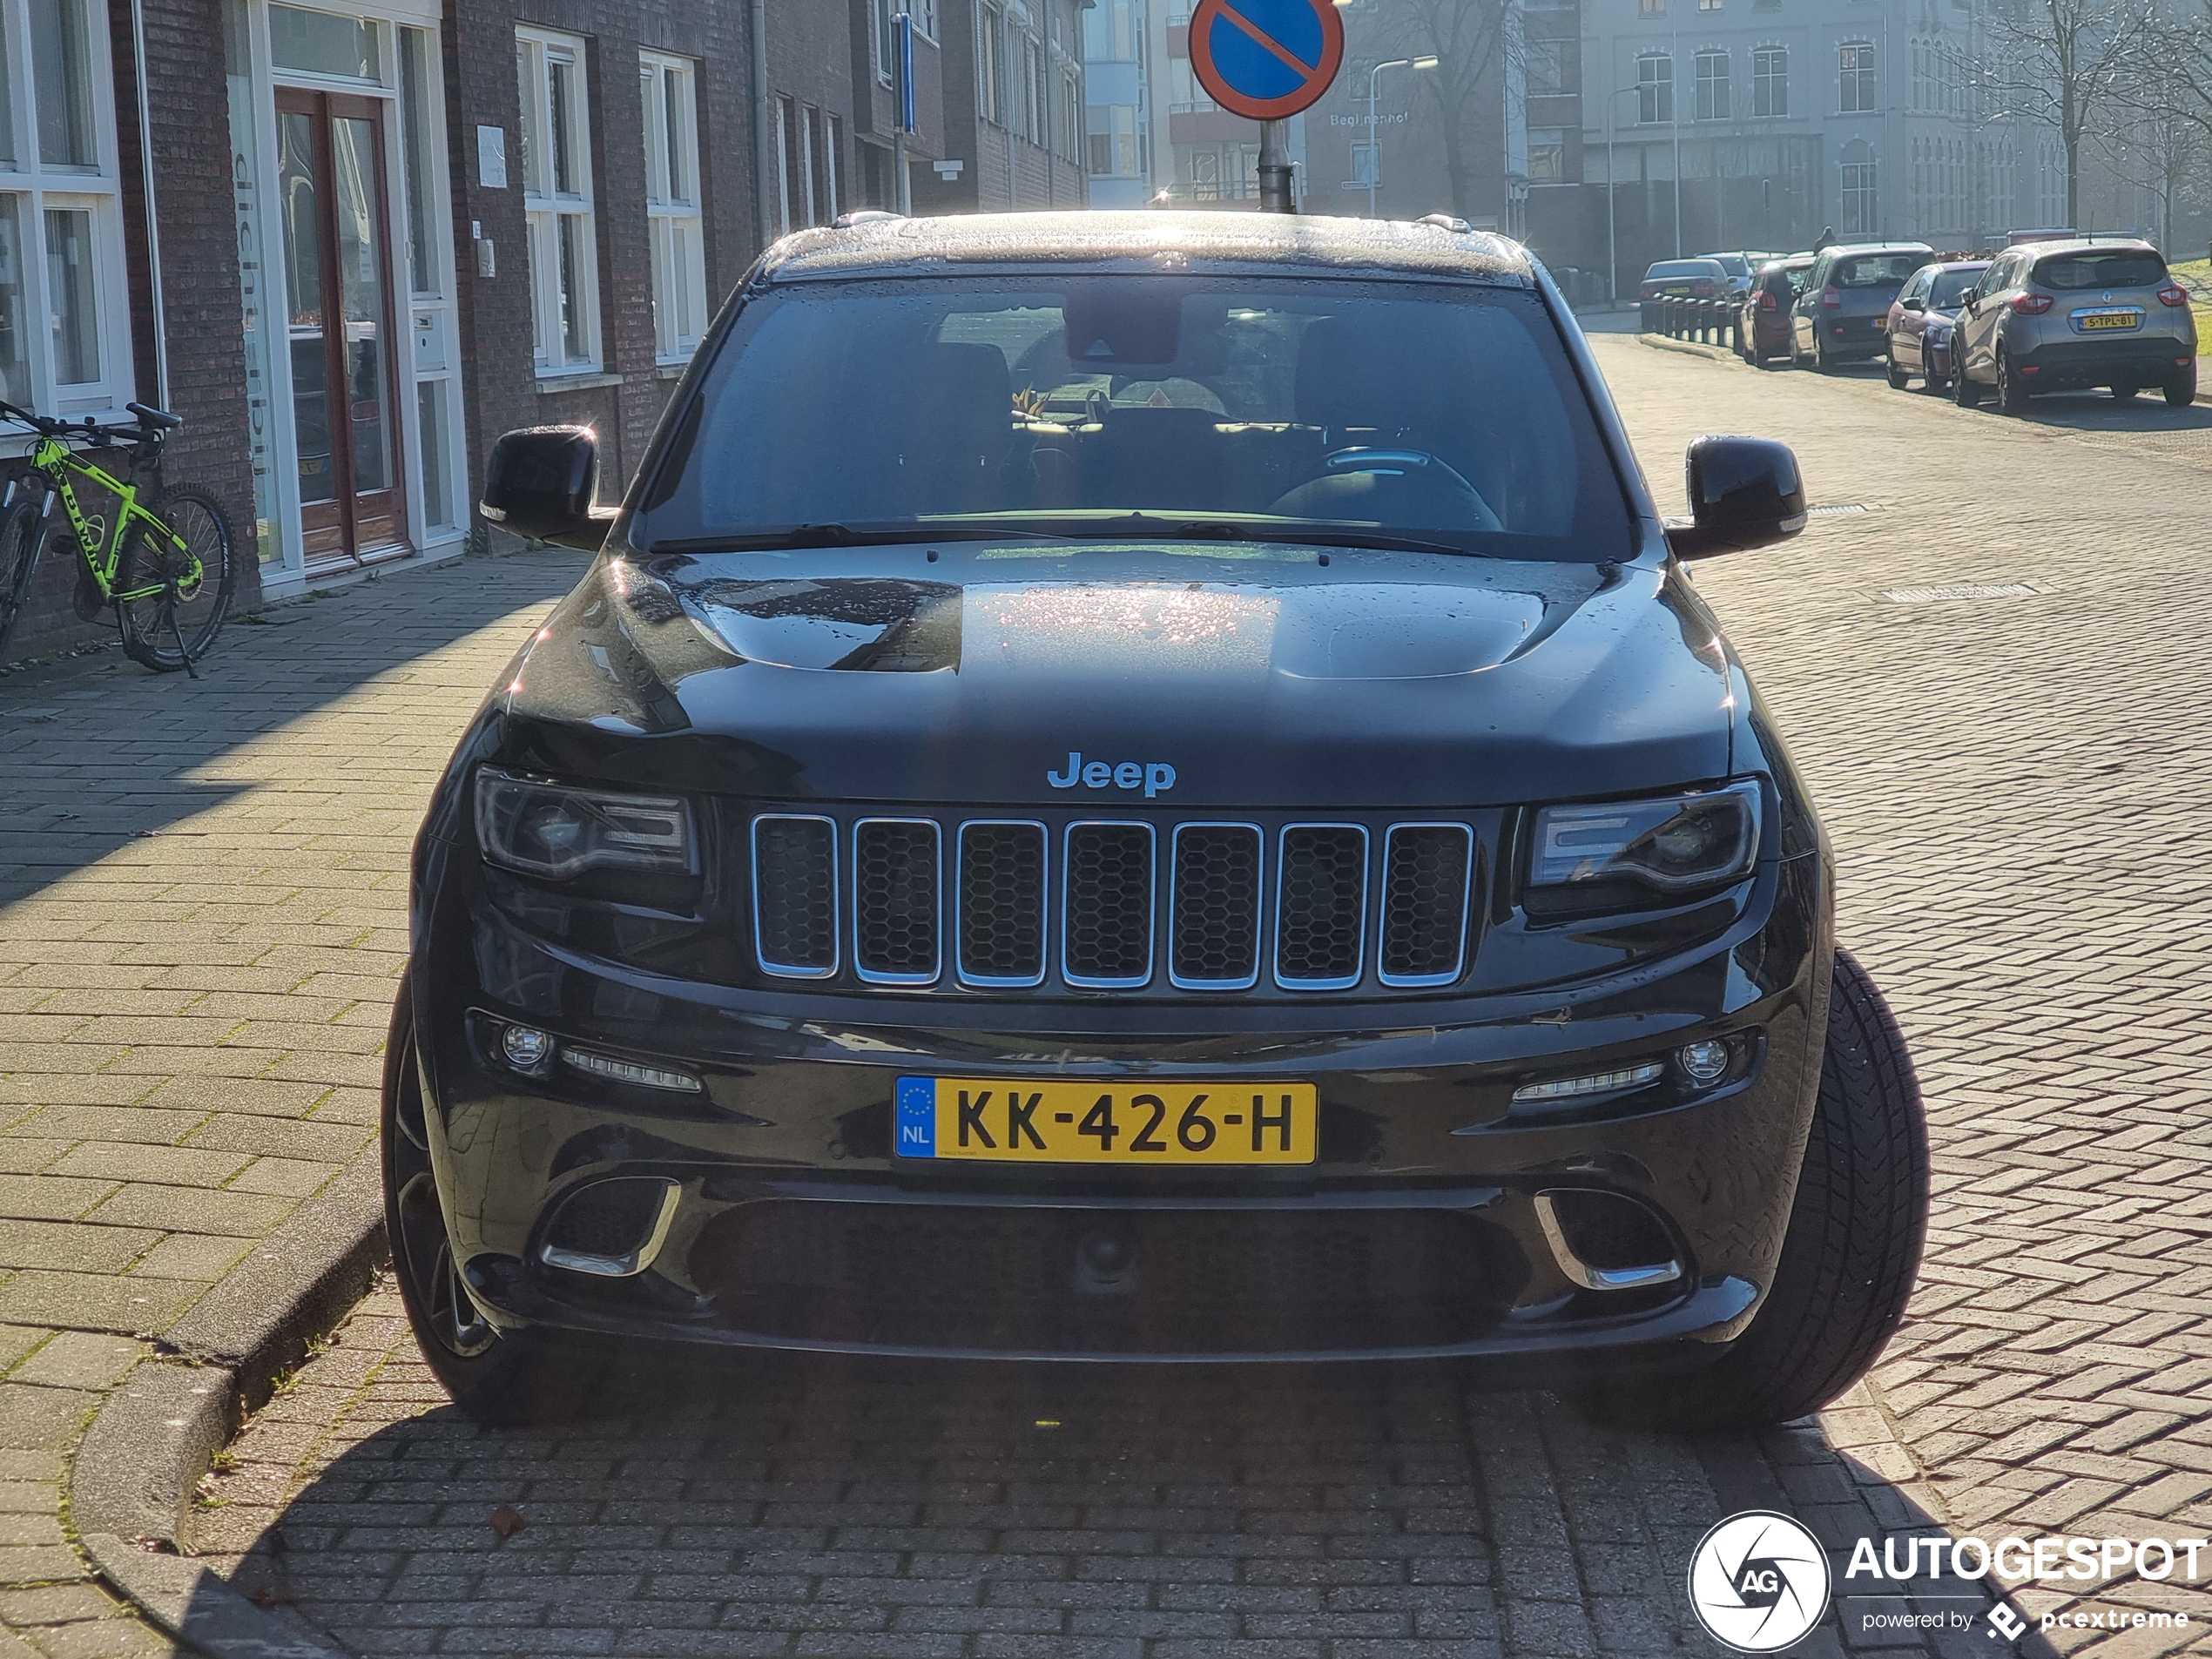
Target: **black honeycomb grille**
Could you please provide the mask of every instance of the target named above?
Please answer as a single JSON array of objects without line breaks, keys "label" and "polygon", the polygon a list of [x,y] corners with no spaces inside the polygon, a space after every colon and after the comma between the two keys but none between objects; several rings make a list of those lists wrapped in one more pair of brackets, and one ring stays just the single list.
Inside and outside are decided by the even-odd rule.
[{"label": "black honeycomb grille", "polygon": [[764,816],[755,820],[754,899],[758,951],[763,967],[773,974],[813,977],[833,974],[838,966],[835,827],[827,819],[796,816]]},{"label": "black honeycomb grille", "polygon": [[1356,982],[1361,971],[1365,906],[1366,834],[1358,825],[1291,826],[1284,831],[1278,880],[1276,977],[1284,986],[1301,988],[1342,988]]},{"label": "black honeycomb grille", "polygon": [[1089,988],[1135,988],[1150,978],[1153,898],[1153,835],[1150,826],[1140,823],[1088,823],[1071,826],[1068,831],[1064,907],[1063,974],[1069,983]]},{"label": "black honeycomb grille", "polygon": [[965,825],[959,833],[958,972],[969,983],[1016,987],[1038,984],[1044,975],[1046,833],[1041,823],[987,822]]},{"label": "black honeycomb grille", "polygon": [[863,977],[882,982],[927,983],[937,977],[939,945],[939,827],[934,821],[924,819],[867,819],[854,826],[855,965]]},{"label": "black honeycomb grille", "polygon": [[1379,970],[1386,982],[1445,983],[1458,977],[1463,964],[1471,873],[1472,836],[1467,826],[1457,825],[1408,825],[1393,827],[1387,837],[1381,899],[1382,918]]},{"label": "black honeycomb grille", "polygon": [[1170,967],[1174,982],[1196,988],[1240,988],[1254,983],[1258,971],[1262,841],[1257,826],[1239,825],[1185,825],[1175,832],[1171,888]]}]

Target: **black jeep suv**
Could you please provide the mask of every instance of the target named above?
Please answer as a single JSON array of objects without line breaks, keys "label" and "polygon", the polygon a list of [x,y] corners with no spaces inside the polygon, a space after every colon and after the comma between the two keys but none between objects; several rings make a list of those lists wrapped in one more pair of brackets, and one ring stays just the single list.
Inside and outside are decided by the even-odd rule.
[{"label": "black jeep suv", "polygon": [[595,508],[596,439],[576,427],[510,433],[489,461],[482,511],[516,531],[600,550],[587,577],[501,675],[439,787],[415,853],[411,966],[389,1043],[384,1138],[394,1254],[427,1357],[464,1408],[489,1419],[559,1412],[597,1357],[628,1340],[1033,1360],[1260,1362],[1450,1356],[1576,1389],[1599,1410],[1669,1424],[1777,1421],[1813,1409],[1866,1368],[1902,1314],[1925,1226],[1925,1140],[1904,1046],[1874,989],[1831,942],[1829,857],[1786,752],[1679,561],[1794,535],[1805,505],[1789,451],[1753,439],[1704,438],[1688,458],[1692,518],[1662,525],[1581,334],[1544,270],[1521,247],[1445,219],[1409,225],[1233,215],[1094,214],[860,222],[779,242],[731,299],[678,391],[617,513]]}]

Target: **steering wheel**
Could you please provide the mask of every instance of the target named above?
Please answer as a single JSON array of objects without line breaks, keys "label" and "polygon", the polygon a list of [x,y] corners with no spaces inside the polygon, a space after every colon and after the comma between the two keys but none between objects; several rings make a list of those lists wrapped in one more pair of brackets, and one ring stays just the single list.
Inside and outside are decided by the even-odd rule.
[{"label": "steering wheel", "polygon": [[1406,448],[1379,448],[1352,446],[1332,451],[1325,457],[1325,475],[1335,476],[1358,473],[1431,479],[1462,495],[1474,521],[1473,528],[1489,532],[1502,532],[1506,527],[1474,485],[1452,466],[1429,452]]}]

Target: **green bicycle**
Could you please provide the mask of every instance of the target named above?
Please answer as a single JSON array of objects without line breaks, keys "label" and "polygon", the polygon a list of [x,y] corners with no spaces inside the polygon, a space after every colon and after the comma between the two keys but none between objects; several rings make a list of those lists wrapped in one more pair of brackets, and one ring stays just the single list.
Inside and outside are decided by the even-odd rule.
[{"label": "green bicycle", "polygon": [[[159,672],[183,669],[198,678],[193,664],[211,649],[231,606],[235,580],[233,530],[215,495],[194,485],[161,489],[158,478],[165,435],[182,424],[181,417],[134,401],[127,406],[137,424],[107,426],[44,417],[0,401],[0,417],[30,427],[39,435],[30,455],[30,470],[10,480],[0,500],[0,661],[5,661],[5,640],[25,604],[40,553],[48,541],[72,543],[81,561],[78,610],[89,621],[108,604],[114,605],[124,649],[132,659]],[[120,481],[79,455],[70,445],[130,446],[128,477]],[[79,483],[114,497],[111,511],[88,515],[77,493]],[[66,523],[51,523],[58,502]]]}]

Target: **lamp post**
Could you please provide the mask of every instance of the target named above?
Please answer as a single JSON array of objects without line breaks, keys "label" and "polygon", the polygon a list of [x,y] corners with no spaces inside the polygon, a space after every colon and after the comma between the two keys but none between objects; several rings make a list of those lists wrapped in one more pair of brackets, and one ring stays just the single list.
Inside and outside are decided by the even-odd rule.
[{"label": "lamp post", "polygon": [[1369,218],[1377,218],[1377,191],[1379,170],[1379,145],[1377,122],[1377,91],[1379,74],[1386,70],[1403,67],[1421,70],[1435,69],[1440,60],[1434,54],[1378,63],[1371,69],[1369,99]]},{"label": "lamp post", "polygon": [[1639,89],[1633,85],[1612,91],[1604,100],[1608,171],[1608,304],[1617,304],[1617,248],[1615,233],[1615,199],[1617,192],[1617,176],[1615,147],[1614,101],[1621,96],[1636,92]]}]

